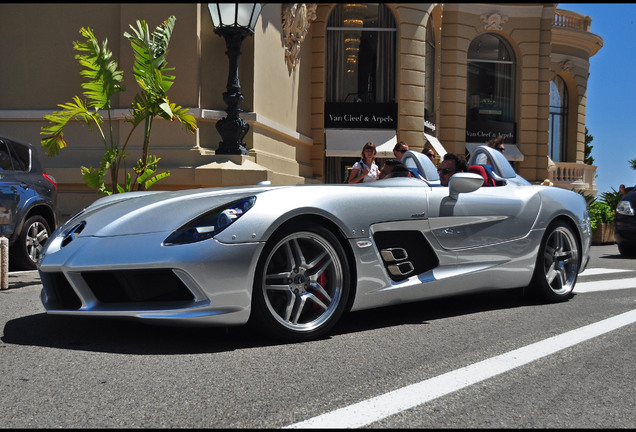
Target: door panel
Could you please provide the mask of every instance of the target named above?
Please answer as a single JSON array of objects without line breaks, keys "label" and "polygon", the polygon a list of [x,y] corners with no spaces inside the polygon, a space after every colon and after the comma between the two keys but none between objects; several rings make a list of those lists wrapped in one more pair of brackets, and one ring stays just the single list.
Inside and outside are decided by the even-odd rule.
[{"label": "door panel", "polygon": [[527,235],[534,224],[540,207],[540,198],[531,187],[504,187],[487,188],[483,187],[472,193],[460,194],[457,200],[450,199],[447,195],[448,188],[435,188],[430,196],[429,211],[428,215],[432,233],[439,242],[441,246],[447,249],[458,249],[485,246],[521,238]]}]

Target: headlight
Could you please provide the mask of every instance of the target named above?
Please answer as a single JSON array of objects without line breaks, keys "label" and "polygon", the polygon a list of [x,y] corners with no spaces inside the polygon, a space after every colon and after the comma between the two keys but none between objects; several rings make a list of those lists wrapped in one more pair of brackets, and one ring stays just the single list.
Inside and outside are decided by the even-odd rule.
[{"label": "headlight", "polygon": [[634,210],[631,205],[629,201],[624,200],[619,202],[616,209],[616,213],[622,214],[624,215],[633,216],[635,215]]},{"label": "headlight", "polygon": [[255,203],[256,197],[252,196],[229,204],[223,207],[217,208],[202,215],[183,226],[174,232],[162,243],[167,246],[173,245],[193,243],[211,238],[222,231],[246,213]]}]

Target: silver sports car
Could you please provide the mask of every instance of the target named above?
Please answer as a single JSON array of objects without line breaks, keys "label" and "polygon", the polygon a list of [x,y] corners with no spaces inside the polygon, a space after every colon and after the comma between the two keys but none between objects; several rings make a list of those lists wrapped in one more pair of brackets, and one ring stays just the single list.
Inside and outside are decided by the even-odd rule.
[{"label": "silver sports car", "polygon": [[471,155],[469,172],[455,174],[447,187],[441,186],[435,166],[422,153],[408,152],[402,157],[412,176],[355,185],[318,185],[227,187],[181,191],[124,193],[99,199],[56,230],[45,248],[39,269],[43,287],[41,299],[48,314],[132,318],[153,322],[231,326],[251,322],[271,336],[298,341],[325,336],[345,312],[485,290],[521,288],[552,302],[569,300],[579,272],[583,271],[589,258],[591,231],[584,197],[562,188],[532,185],[516,174],[501,152],[481,146]]}]

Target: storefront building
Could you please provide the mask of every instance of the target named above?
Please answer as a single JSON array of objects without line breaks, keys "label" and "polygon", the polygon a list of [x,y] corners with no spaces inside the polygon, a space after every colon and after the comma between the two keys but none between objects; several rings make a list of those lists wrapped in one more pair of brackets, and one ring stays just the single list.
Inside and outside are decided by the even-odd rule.
[{"label": "storefront building", "polygon": [[[0,54],[7,64],[0,72],[0,133],[37,144],[44,116],[81,93],[81,80],[72,42],[80,39],[79,28],[90,27],[101,41],[106,38],[130,89],[115,100],[116,133],[123,139],[131,129],[123,120],[137,90],[132,79],[133,56],[129,42],[121,35],[142,18],[153,28],[173,14],[177,19],[167,58],[177,80],[168,95],[175,104],[188,108],[197,120],[198,129],[194,135],[167,121],[156,121],[151,135],[151,152],[161,158],[160,167],[172,174],[152,188],[173,189],[252,184],[269,180],[272,184],[341,183],[348,167],[356,161],[365,142],[372,141],[378,149],[378,158],[392,157],[393,144],[404,140],[415,152],[432,147],[440,159],[446,151],[463,155],[497,135],[503,135],[507,154],[518,173],[530,181],[596,193],[593,166],[584,165],[586,91],[591,57],[602,47],[602,39],[591,32],[591,18],[559,8],[558,4],[425,4],[264,4],[253,35],[244,40],[239,61],[242,118],[251,126],[244,140],[250,155],[216,155],[220,137],[214,124],[226,115],[223,97],[229,71],[224,39],[215,34],[207,4],[4,4],[0,6]],[[99,197],[84,185],[79,167],[98,165],[104,150],[99,136],[78,122],[66,134],[69,145],[59,156],[44,159],[45,167],[59,182],[61,216],[67,215]]]}]

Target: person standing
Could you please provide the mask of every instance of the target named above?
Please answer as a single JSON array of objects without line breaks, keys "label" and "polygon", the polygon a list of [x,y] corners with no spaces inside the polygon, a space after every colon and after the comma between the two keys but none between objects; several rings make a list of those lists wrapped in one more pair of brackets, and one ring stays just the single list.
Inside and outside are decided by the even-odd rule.
[{"label": "person standing", "polygon": [[394,147],[393,152],[396,159],[401,160],[403,154],[409,150],[408,145],[403,141],[399,141]]},{"label": "person standing", "polygon": [[371,142],[367,142],[364,146],[361,153],[361,160],[355,163],[352,168],[348,181],[349,184],[353,184],[363,182],[369,182],[378,180],[379,174],[379,169],[375,162],[376,149],[374,144]]},{"label": "person standing", "polygon": [[500,135],[488,141],[487,144],[488,146],[493,148],[503,153],[505,152],[504,138]]}]

